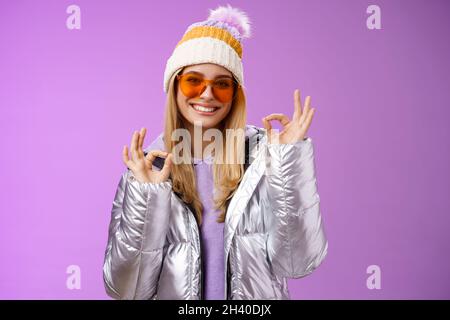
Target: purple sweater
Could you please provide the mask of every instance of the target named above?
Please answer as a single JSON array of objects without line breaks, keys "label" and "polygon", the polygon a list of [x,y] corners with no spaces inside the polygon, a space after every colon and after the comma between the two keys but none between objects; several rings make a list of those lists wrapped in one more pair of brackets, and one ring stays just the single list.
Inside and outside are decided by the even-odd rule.
[{"label": "purple sweater", "polygon": [[212,161],[210,157],[203,160],[194,158],[194,166],[196,174],[197,188],[200,199],[204,207],[202,223],[200,230],[200,235],[202,243],[204,270],[204,300],[224,300],[224,248],[223,231],[224,223],[218,223],[216,221],[220,211],[214,209],[213,204],[214,187],[212,171]]}]

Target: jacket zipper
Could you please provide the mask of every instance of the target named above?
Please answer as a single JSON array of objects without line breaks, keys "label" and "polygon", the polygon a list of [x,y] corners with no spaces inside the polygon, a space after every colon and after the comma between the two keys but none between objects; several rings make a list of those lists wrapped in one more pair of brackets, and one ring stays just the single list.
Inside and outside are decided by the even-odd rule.
[{"label": "jacket zipper", "polygon": [[[198,224],[197,220],[194,215],[194,218],[197,231],[197,240],[199,244],[200,249],[200,265],[201,273],[200,271],[201,284],[200,293],[201,291],[200,298],[202,300],[204,300],[204,281],[205,283],[204,276],[204,266],[203,247],[201,239],[200,228]],[[189,209],[187,210],[193,215],[192,211]]]},{"label": "jacket zipper", "polygon": [[201,300],[204,300],[205,294],[204,295],[205,290],[205,286],[204,267],[204,259],[203,246],[200,232],[200,228],[197,222],[196,220],[196,222],[198,233],[198,239],[200,246],[200,255],[201,273]]}]

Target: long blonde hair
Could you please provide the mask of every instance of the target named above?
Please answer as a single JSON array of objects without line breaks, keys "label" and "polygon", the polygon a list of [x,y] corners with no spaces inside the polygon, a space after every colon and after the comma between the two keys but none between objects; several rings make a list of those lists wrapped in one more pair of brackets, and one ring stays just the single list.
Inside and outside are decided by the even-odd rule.
[{"label": "long blonde hair", "polygon": [[[224,147],[223,150],[222,159],[232,159],[232,161],[220,163],[213,162],[213,174],[214,184],[218,192],[214,200],[214,207],[220,212],[217,222],[223,223],[225,220],[227,207],[237,188],[244,175],[244,165],[237,159],[240,150],[235,149],[240,146],[244,145],[241,139],[246,137],[235,136],[237,143],[233,143],[231,149],[227,147],[227,135],[225,134],[227,129],[242,129],[245,133],[246,115],[246,101],[243,89],[239,86],[228,115],[222,121],[221,126]],[[202,223],[203,206],[198,195],[194,169],[192,164],[174,163],[172,167],[171,175],[173,191],[177,193],[185,203],[189,204],[194,213],[199,225]],[[172,132],[176,129],[184,128],[182,116],[178,110],[176,96],[177,83],[176,76],[182,69],[179,69],[170,79],[166,101],[164,139],[166,150],[173,151],[177,141],[172,141]],[[225,154],[230,150],[232,154]]]}]

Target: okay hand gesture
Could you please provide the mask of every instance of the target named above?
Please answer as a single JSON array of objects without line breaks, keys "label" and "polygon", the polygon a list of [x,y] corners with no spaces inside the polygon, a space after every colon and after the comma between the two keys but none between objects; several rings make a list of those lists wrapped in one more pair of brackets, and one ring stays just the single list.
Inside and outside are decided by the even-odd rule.
[{"label": "okay hand gesture", "polygon": [[[261,119],[268,134],[269,143],[292,144],[304,139],[304,138],[311,123],[316,108],[311,108],[310,105],[311,97],[307,96],[305,100],[305,105],[302,111],[302,108],[299,89],[294,91],[294,104],[295,108],[292,121],[286,115],[279,113],[271,114]],[[280,133],[273,131],[270,120],[278,120],[284,126]]]},{"label": "okay hand gesture", "polygon": [[[159,150],[150,150],[145,157],[143,150],[143,145],[146,132],[146,128],[142,128],[140,132],[134,131],[131,141],[131,145],[130,149],[131,153],[131,159],[129,158],[128,147],[125,145],[122,151],[122,158],[124,163],[132,172],[136,179],[140,182],[160,183],[168,180],[171,172],[172,162],[172,154]],[[161,157],[165,158],[164,166],[161,171],[154,171],[152,168],[152,164],[156,157]]]}]

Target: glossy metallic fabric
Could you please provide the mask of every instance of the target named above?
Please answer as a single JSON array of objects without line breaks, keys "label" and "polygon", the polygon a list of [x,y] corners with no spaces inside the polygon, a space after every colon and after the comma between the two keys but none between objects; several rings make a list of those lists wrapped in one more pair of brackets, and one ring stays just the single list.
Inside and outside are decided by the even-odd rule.
[{"label": "glossy metallic fabric", "polygon": [[[226,285],[224,295],[228,299],[289,299],[287,278],[299,278],[307,275],[317,268],[326,256],[328,247],[320,212],[320,201],[316,182],[313,145],[310,137],[294,144],[276,145],[268,144],[264,129],[248,125],[246,134],[259,143],[250,148],[250,165],[228,207],[224,230],[225,276]],[[171,181],[155,184],[138,182],[128,169],[122,176],[114,199],[103,271],[106,292],[113,298],[122,299],[202,299],[201,247],[198,227],[192,212],[171,190]],[[161,136],[145,150],[162,149]]]}]

